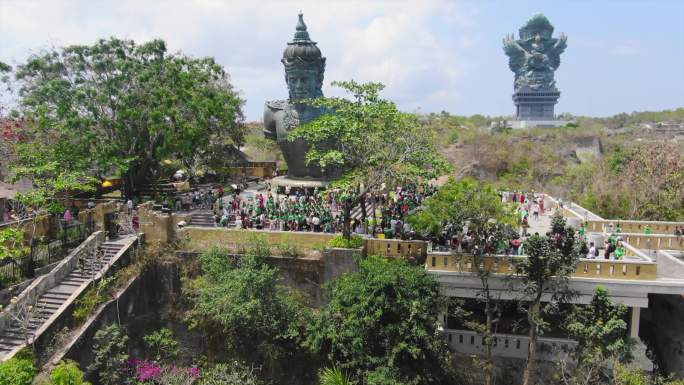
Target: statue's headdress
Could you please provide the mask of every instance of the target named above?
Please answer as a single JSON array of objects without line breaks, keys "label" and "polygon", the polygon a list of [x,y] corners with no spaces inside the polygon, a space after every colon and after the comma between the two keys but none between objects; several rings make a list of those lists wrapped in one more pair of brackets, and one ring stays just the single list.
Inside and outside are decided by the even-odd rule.
[{"label": "statue's headdress", "polygon": [[316,70],[319,74],[319,83],[322,84],[326,58],[322,56],[321,52],[314,41],[311,40],[307,31],[307,28],[303,20],[303,14],[300,13],[293,40],[288,42],[281,61],[284,64],[286,72],[297,69],[312,70]]},{"label": "statue's headdress", "polygon": [[526,39],[535,37],[536,33],[540,33],[542,37],[550,38],[553,33],[554,28],[547,18],[542,14],[536,14],[530,19],[528,21],[524,26],[519,29],[519,35],[520,39]]}]

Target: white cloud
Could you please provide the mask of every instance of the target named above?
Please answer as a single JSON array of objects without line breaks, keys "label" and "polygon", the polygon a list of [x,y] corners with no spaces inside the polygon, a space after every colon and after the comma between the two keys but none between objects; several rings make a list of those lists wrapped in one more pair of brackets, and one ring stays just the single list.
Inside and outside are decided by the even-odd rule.
[{"label": "white cloud", "polygon": [[[398,101],[400,107],[409,109],[431,102],[439,104],[421,106],[430,110],[449,109],[458,93],[459,82],[468,66],[463,53],[474,46],[474,39],[467,35],[475,24],[476,12],[455,1],[447,0],[406,1],[402,0],[369,1],[230,1],[208,0],[180,1],[145,1],[131,0],[109,1],[42,1],[25,0],[0,2],[0,34],[4,42],[0,46],[0,61],[23,61],[30,52],[44,47],[92,43],[97,39],[112,36],[131,38],[140,41],[159,38],[166,40],[170,50],[201,56],[213,56],[231,72],[235,86],[243,91],[248,119],[259,119],[264,100],[286,97],[286,92],[280,58],[287,41],[292,38],[298,10],[302,9],[311,35],[327,58],[326,82],[353,78],[366,81],[382,81],[388,86],[384,95]],[[326,86],[324,93],[335,92]]]},{"label": "white cloud", "polygon": [[609,51],[612,55],[629,57],[639,55],[641,52],[640,47],[634,43],[623,43],[625,44],[614,45]]}]

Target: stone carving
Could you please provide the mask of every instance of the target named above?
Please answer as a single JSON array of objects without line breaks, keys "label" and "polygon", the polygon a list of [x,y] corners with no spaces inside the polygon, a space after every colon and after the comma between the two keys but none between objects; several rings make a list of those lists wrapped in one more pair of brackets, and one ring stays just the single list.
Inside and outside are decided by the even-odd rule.
[{"label": "stone carving", "polygon": [[302,104],[303,99],[319,97],[323,95],[321,89],[324,76],[325,60],[315,42],[310,39],[302,14],[300,13],[293,40],[288,42],[281,61],[285,68],[285,79],[289,93],[289,100],[266,101],[264,115],[264,133],[266,137],[276,140],[283,153],[288,169],[288,177],[321,179],[329,176],[330,172],[325,173],[318,167],[314,165],[307,166],[305,161],[308,145],[303,139],[292,142],[287,140],[287,134],[301,124],[312,121],[325,112],[321,109]]},{"label": "stone carving", "polygon": [[559,38],[552,38],[554,28],[545,16],[541,14],[536,14],[519,31],[519,39],[515,40],[513,35],[506,36],[503,40],[504,51],[509,58],[509,67],[515,74],[514,87],[516,91],[528,89],[556,91],[554,76],[554,71],[560,66],[560,55],[566,48],[567,36],[561,32]]}]

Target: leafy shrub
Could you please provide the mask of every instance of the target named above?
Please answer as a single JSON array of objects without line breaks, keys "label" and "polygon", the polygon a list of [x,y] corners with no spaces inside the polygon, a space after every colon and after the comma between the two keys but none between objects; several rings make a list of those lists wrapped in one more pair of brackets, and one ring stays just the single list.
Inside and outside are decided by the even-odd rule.
[{"label": "leafy shrub", "polygon": [[75,362],[71,361],[62,361],[51,373],[50,377],[53,385],[90,385],[90,383],[84,380],[84,374]]},{"label": "leafy shrub", "polygon": [[106,301],[107,299],[106,291],[114,279],[114,277],[109,277],[101,280],[94,286],[89,288],[81,298],[76,301],[76,305],[73,313],[74,321],[77,325],[83,323],[94,310],[98,306]]},{"label": "leafy shrub", "polygon": [[32,360],[28,359],[23,359],[13,358],[4,362],[0,362],[0,385],[30,385],[34,376],[37,372]]},{"label": "leafy shrub", "polygon": [[179,343],[173,339],[173,334],[171,330],[167,328],[163,328],[159,330],[144,336],[144,341],[148,349],[155,352],[154,359],[158,362],[169,360],[175,358],[179,352]]},{"label": "leafy shrub", "polygon": [[120,385],[125,383],[125,379],[128,377],[125,371],[128,360],[128,338],[125,333],[119,326],[114,324],[100,330],[95,334],[93,350],[95,357],[93,362],[88,368],[88,372],[96,374],[99,378],[99,383],[103,385]]},{"label": "leafy shrub", "polygon": [[349,239],[344,238],[342,235],[338,235],[330,240],[328,243],[328,246],[334,248],[359,248],[363,246],[364,241],[362,237],[354,235]]},{"label": "leafy shrub", "polygon": [[331,368],[326,368],[320,371],[320,385],[353,385],[356,383],[351,380],[349,376],[340,369],[335,367]]},{"label": "leafy shrub", "polygon": [[0,260],[8,258],[18,257],[29,252],[30,250],[24,243],[24,229],[7,227],[0,230]]},{"label": "leafy shrub", "polygon": [[256,374],[256,370],[236,361],[226,364],[219,364],[203,372],[201,378],[199,385],[259,385],[264,384],[258,378]]}]

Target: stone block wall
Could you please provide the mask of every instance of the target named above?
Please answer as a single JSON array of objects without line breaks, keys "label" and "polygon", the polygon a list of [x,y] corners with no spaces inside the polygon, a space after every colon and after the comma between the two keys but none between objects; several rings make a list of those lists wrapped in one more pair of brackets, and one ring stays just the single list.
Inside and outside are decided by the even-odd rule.
[{"label": "stone block wall", "polygon": [[224,247],[236,252],[248,245],[251,237],[260,237],[266,241],[270,245],[275,246],[281,243],[292,243],[302,249],[306,252],[324,248],[327,244],[335,235],[326,233],[274,231],[217,228],[186,227],[178,231],[179,238],[188,240],[185,248],[190,251],[204,251],[209,249],[214,246]]}]

